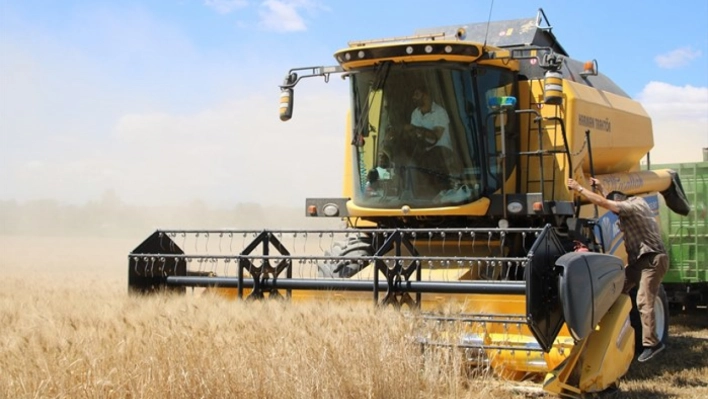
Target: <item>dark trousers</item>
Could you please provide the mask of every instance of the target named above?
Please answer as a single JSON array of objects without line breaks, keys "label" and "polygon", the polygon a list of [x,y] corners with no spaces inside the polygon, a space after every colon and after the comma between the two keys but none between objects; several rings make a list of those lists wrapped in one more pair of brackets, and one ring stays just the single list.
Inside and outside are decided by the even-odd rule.
[{"label": "dark trousers", "polygon": [[626,279],[624,291],[626,293],[638,284],[638,288],[636,300],[642,324],[642,342],[644,347],[651,347],[656,346],[659,342],[656,332],[656,320],[654,310],[655,301],[657,298],[661,282],[668,268],[668,255],[661,253],[650,253],[642,255],[636,262],[631,263],[626,267],[625,272]]},{"label": "dark trousers", "polygon": [[418,154],[419,164],[423,169],[419,172],[420,179],[417,187],[421,198],[431,198],[444,190],[450,189],[451,187],[449,174],[451,173],[448,163],[452,161],[453,155],[451,150],[445,147],[438,146],[425,150]]}]

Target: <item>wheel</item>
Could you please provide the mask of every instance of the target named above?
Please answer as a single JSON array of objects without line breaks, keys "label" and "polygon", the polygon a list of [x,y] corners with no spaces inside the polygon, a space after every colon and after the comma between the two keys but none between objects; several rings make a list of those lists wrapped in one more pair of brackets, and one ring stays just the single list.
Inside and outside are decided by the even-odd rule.
[{"label": "wheel", "polygon": [[336,278],[334,277],[348,278],[359,272],[366,265],[359,263],[356,259],[370,256],[374,253],[370,242],[354,237],[350,237],[349,240],[335,243],[330,250],[326,250],[324,256],[333,256],[337,257],[342,256],[354,258],[352,261],[344,260],[318,262],[318,276],[323,277]]},{"label": "wheel", "polygon": [[656,332],[660,342],[665,343],[667,342],[669,333],[669,312],[668,299],[664,290],[663,285],[660,285],[658,294],[654,306],[654,311],[656,319]]},{"label": "wheel", "polygon": [[[667,296],[663,286],[661,284],[654,305],[654,310],[656,322],[656,333],[660,342],[665,344],[667,342],[669,333],[669,305]],[[635,287],[630,292],[630,296],[632,300],[632,309],[630,313],[630,322],[635,331],[635,353],[638,354],[643,350],[642,337],[642,327],[640,315],[636,303],[637,288]]]}]

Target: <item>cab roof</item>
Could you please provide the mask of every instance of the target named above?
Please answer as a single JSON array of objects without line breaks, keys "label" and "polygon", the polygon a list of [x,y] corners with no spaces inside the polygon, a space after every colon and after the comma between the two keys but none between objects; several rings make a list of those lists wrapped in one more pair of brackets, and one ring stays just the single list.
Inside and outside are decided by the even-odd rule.
[{"label": "cab roof", "polygon": [[[511,20],[463,24],[421,29],[415,31],[416,35],[444,34],[448,36],[456,36],[461,27],[465,33],[461,40],[485,44],[491,46],[502,48],[545,47],[551,48],[555,53],[568,56],[567,52],[558,42],[541,9],[536,17]],[[541,25],[545,20],[545,26]]]}]

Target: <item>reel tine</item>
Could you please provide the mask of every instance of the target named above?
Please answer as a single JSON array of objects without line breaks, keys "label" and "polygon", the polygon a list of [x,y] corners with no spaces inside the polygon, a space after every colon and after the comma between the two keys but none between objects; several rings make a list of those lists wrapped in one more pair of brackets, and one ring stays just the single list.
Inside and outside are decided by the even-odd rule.
[{"label": "reel tine", "polygon": [[173,232],[171,235],[170,246],[170,251],[172,252],[175,250],[176,246],[176,240],[177,234]]},{"label": "reel tine", "polygon": [[501,256],[505,256],[506,254],[505,248],[506,238],[507,236],[506,231],[501,231],[500,234],[500,246],[499,244],[500,251],[499,255]]},{"label": "reel tine", "polygon": [[515,264],[514,268],[515,268],[514,272],[515,276],[519,276],[520,267],[522,266],[521,263],[521,261],[516,261]]},{"label": "reel tine", "polygon": [[493,235],[493,231],[489,231],[487,232],[488,236],[488,240],[487,244],[488,250],[489,255],[493,255],[493,252],[491,247],[491,243]]},{"label": "reel tine", "polygon": [[445,253],[446,235],[444,231],[442,233],[441,231],[442,245],[442,251],[443,255]]}]

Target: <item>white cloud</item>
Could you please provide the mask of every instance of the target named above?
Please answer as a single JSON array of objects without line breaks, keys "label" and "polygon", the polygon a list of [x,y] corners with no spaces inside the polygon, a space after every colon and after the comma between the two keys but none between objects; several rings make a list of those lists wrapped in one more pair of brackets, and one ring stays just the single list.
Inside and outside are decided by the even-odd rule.
[{"label": "white cloud", "polygon": [[[228,101],[194,113],[144,112],[125,114],[116,121],[111,135],[100,141],[62,145],[47,141],[39,146],[56,150],[55,155],[10,164],[1,198],[9,194],[20,200],[51,197],[59,200],[80,203],[112,188],[125,202],[143,205],[177,204],[197,199],[219,205],[246,202],[291,206],[303,204],[306,197],[341,195],[343,166],[344,120],[347,106],[346,89],[331,87],[309,88],[298,93],[295,118],[285,124],[278,119],[278,91],[270,89],[272,95],[248,95],[234,101]],[[256,94],[265,90],[247,90]]]},{"label": "white cloud", "polygon": [[158,113],[128,114],[119,120],[114,131],[120,148],[130,148],[134,161],[120,166],[121,154],[113,154],[124,181],[132,182],[129,187],[123,187],[119,190],[137,195],[141,192],[157,191],[166,201],[199,198],[212,202],[230,201],[252,201],[275,204],[301,205],[307,196],[340,196],[343,159],[344,117],[347,103],[345,90],[338,95],[328,90],[303,91],[296,104],[296,118],[286,123],[278,121],[278,94],[276,89],[270,96],[253,95],[236,101],[227,102],[191,115]]},{"label": "white cloud", "polygon": [[702,55],[701,50],[694,50],[690,47],[682,47],[666,53],[655,56],[655,61],[659,67],[667,69],[672,69],[681,67],[687,65],[692,60]]},{"label": "white cloud", "polygon": [[708,87],[694,87],[689,85],[681,87],[661,82],[650,82],[637,97],[652,118],[655,144],[654,148],[651,152],[651,161],[655,164],[666,163],[693,162],[702,160],[702,148],[708,147]]},{"label": "white cloud", "polygon": [[[314,0],[264,0],[259,1],[257,26],[264,30],[279,32],[298,32],[307,30],[307,26],[306,21],[302,14],[304,11],[311,15],[316,13],[319,10],[328,10],[327,7]],[[205,5],[213,9],[222,14],[227,14],[237,9],[248,7],[254,3],[247,0],[203,0]],[[237,26],[244,28],[249,28],[255,23],[244,19],[236,21]]]},{"label": "white cloud", "polygon": [[249,5],[247,0],[204,0],[204,4],[208,7],[213,9],[221,14],[227,14],[237,9],[243,8]]},{"label": "white cloud", "polygon": [[[124,202],[141,205],[164,205],[185,203],[196,199],[219,205],[249,202],[278,205],[302,206],[306,197],[340,196],[342,187],[344,136],[344,119],[348,103],[345,89],[322,86],[318,88],[301,89],[295,104],[295,116],[291,121],[281,122],[278,117],[278,90],[271,90],[273,95],[253,95],[215,105],[195,113],[145,112],[126,114],[117,120],[110,136],[105,140],[69,146],[55,146],[56,156],[42,157],[11,164],[7,172],[0,198],[15,198],[19,200],[50,198],[76,203],[99,197],[105,190],[114,190]],[[42,146],[51,148],[54,144],[47,142]]]},{"label": "white cloud", "polygon": [[[196,50],[180,30],[139,10],[113,15],[108,10],[91,19],[95,13],[83,13],[74,25],[88,27],[90,35],[81,32],[81,40],[64,41],[42,32],[0,37],[0,104],[0,199],[26,200],[49,198],[72,203],[85,203],[112,188],[127,203],[154,205],[181,203],[195,199],[222,205],[251,201],[267,204],[302,205],[306,196],[336,196],[341,194],[344,141],[344,117],[348,105],[346,83],[336,78],[326,85],[312,79],[298,87],[294,119],[284,124],[278,117],[279,91],[277,86],[285,69],[267,55],[255,59],[219,58],[212,60]],[[126,41],[119,40],[125,27],[140,27],[140,34],[127,35]]]},{"label": "white cloud", "polygon": [[307,27],[304,20],[298,10],[305,9],[311,9],[315,6],[308,1],[288,0],[267,0],[262,3],[261,9],[259,13],[261,18],[261,26],[266,29],[281,32],[306,31]]}]

